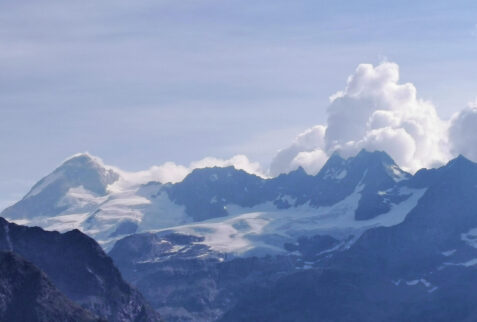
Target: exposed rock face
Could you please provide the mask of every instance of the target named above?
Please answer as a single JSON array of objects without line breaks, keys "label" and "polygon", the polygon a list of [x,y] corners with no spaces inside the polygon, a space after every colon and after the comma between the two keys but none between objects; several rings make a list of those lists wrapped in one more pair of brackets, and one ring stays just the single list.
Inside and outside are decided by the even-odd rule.
[{"label": "exposed rock face", "polygon": [[417,205],[401,224],[368,230],[348,250],[335,253],[317,263],[313,270],[290,274],[281,278],[273,285],[253,290],[241,298],[236,306],[222,317],[222,321],[248,321],[252,320],[297,321],[477,321],[477,315],[477,220],[477,165],[460,156],[441,168],[433,170],[422,170],[413,177],[409,184],[416,187],[426,187],[426,192]]},{"label": "exposed rock face", "polygon": [[212,251],[207,247],[196,242],[201,241],[197,237],[172,234],[161,236],[146,233],[130,236],[118,242],[110,253],[116,264],[120,268],[126,279],[132,283],[147,297],[154,308],[158,309],[166,321],[212,321],[219,318],[236,303],[237,299],[245,292],[253,286],[260,285],[267,285],[282,275],[295,270],[296,259],[285,257],[266,257],[262,258],[252,257],[227,260],[226,255]]},{"label": "exposed rock face", "polygon": [[[350,195],[360,183],[363,187],[362,196],[356,215],[357,219],[369,219],[389,211],[392,200],[389,195],[385,197],[376,193],[393,188],[399,182],[410,178],[409,174],[401,170],[385,152],[370,152],[363,150],[356,156],[345,160],[335,153],[316,176],[307,175],[302,168],[292,172],[270,179],[263,179],[232,167],[199,169],[195,170],[180,183],[164,187],[173,201],[181,205],[185,205],[187,213],[197,221],[228,215],[226,206],[232,204],[244,207],[251,207],[267,202],[273,202],[277,208],[288,208],[302,205],[307,203],[316,207],[333,205]],[[294,202],[285,202],[280,196],[289,196]]]},{"label": "exposed rock face", "polygon": [[158,321],[159,317],[146,303],[141,294],[127,284],[123,279],[111,260],[94,240],[77,230],[63,233],[45,231],[37,227],[28,227],[12,224],[0,217],[0,250],[13,251],[32,263],[46,273],[49,278],[56,287],[71,300],[93,313],[109,321]]},{"label": "exposed rock face", "polygon": [[[128,279],[140,288],[159,310],[163,310],[171,320],[274,321],[477,321],[477,315],[477,165],[460,156],[443,167],[433,170],[423,170],[412,176],[396,172],[395,182],[375,180],[376,176],[371,175],[364,180],[351,182],[364,184],[384,193],[377,195],[384,201],[394,197],[392,185],[405,185],[410,189],[421,189],[422,195],[398,224],[368,229],[357,239],[350,243],[325,235],[297,237],[296,242],[283,245],[289,253],[281,256],[256,258],[252,257],[234,259],[208,248],[203,239],[210,238],[212,224],[205,223],[200,226],[205,232],[202,237],[166,235],[174,231],[151,234],[139,234],[120,240],[110,254]],[[367,171],[381,172],[380,167],[373,167],[368,164]],[[375,208],[371,207],[367,211],[376,216]],[[363,221],[368,217],[364,206]],[[167,292],[167,297],[159,297],[163,292]],[[362,198],[368,193],[363,188]]]},{"label": "exposed rock face", "polygon": [[[161,228],[119,239],[110,253],[126,280],[139,289],[157,310],[170,321],[477,321],[477,165],[461,156],[438,169],[420,171],[414,175],[405,173],[384,153],[363,151],[355,157],[346,160],[334,154],[316,176],[309,176],[302,169],[271,179],[263,179],[232,168],[197,169],[181,183],[169,184],[150,183],[129,194],[110,196],[84,221],[93,231],[105,223],[114,239],[139,229]],[[140,301],[120,279],[119,275],[97,244],[77,231],[45,234],[41,229],[20,227],[0,222],[0,247],[16,251],[45,271],[56,286],[69,297],[103,317],[120,312],[141,317]],[[81,268],[76,272],[58,272],[57,261],[63,271],[73,266]],[[123,218],[140,218],[135,226]]]},{"label": "exposed rock face", "polygon": [[88,322],[99,321],[101,320],[75,304],[58,291],[48,279],[45,274],[32,264],[26,261],[15,254],[10,252],[0,252],[0,320],[12,322],[35,321],[41,322],[58,321],[69,321]]}]

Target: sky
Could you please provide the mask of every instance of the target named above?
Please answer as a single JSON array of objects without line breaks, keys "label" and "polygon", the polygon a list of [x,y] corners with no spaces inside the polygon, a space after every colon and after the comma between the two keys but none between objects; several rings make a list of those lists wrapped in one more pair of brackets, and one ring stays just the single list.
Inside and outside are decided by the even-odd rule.
[{"label": "sky", "polygon": [[[128,171],[138,171],[170,161],[190,168],[192,162],[208,157],[227,160],[239,154],[260,165],[264,173],[272,174],[301,165],[313,173],[336,147],[354,152],[357,148],[399,146],[390,153],[407,169],[432,166],[458,153],[477,154],[472,149],[475,112],[470,108],[477,96],[477,3],[473,1],[385,1],[181,0],[106,0],[100,1],[24,0],[0,2],[0,152],[0,209],[22,197],[34,183],[71,155],[85,151],[102,158],[104,162]],[[352,141],[342,136],[332,138],[332,129],[340,135],[349,107],[346,102],[351,102],[367,119]],[[369,117],[382,117],[383,110],[388,111],[385,126],[369,128]],[[433,122],[421,127],[425,135],[410,133],[409,124],[429,119]],[[400,87],[409,94],[401,111],[397,92]],[[350,78],[365,89],[358,93],[352,89]],[[374,110],[365,109],[370,100],[377,106]],[[383,86],[367,81],[377,78]],[[434,147],[441,144],[447,146],[437,151]]]}]

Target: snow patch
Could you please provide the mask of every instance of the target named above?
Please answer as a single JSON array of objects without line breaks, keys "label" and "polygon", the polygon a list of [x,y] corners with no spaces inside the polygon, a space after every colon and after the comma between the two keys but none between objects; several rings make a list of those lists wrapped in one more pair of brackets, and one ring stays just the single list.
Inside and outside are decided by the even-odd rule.
[{"label": "snow patch", "polygon": [[4,229],[6,238],[7,248],[10,251],[14,250],[13,249],[12,243],[10,238],[9,227],[8,223],[5,223]]},{"label": "snow patch", "polygon": [[393,165],[388,168],[390,171],[395,182],[399,182],[404,180],[407,179],[407,174],[403,171],[396,165]]},{"label": "snow patch", "polygon": [[454,250],[450,250],[442,252],[441,254],[447,257],[451,256],[452,255],[456,252],[456,249],[452,249]]},{"label": "snow patch", "polygon": [[433,287],[427,291],[429,292],[427,293],[432,293],[438,289],[438,288],[439,287],[435,286]]},{"label": "snow patch", "polygon": [[469,267],[477,265],[477,258],[473,258],[475,259],[471,259],[465,262],[458,263],[454,263],[448,262],[443,263],[444,266],[460,266]]},{"label": "snow patch", "polygon": [[347,175],[347,170],[343,170],[337,175],[336,175],[335,179],[340,180],[346,177]]},{"label": "snow patch", "polygon": [[185,206],[179,205],[170,200],[168,194],[165,192],[160,192],[160,194],[150,199],[150,203],[146,206],[141,207],[140,210],[143,214],[142,219],[139,225],[139,231],[147,231],[186,224],[192,222],[192,218],[186,214]]},{"label": "snow patch", "polygon": [[[419,279],[418,279],[407,281],[404,283],[408,286],[415,286],[419,284],[420,284],[429,289],[428,292],[430,293],[434,292],[437,288],[431,283],[425,279],[421,278]],[[398,282],[392,282],[398,287],[401,282],[401,280],[396,281]]]},{"label": "snow patch", "polygon": [[62,199],[59,200],[57,204],[58,207],[64,207],[67,209],[61,214],[69,214],[82,213],[92,211],[99,205],[107,200],[108,196],[98,196],[90,191],[86,190],[83,186],[77,186],[79,187],[70,188]]},{"label": "snow patch", "polygon": [[105,285],[104,284],[104,280],[89,267],[87,266],[86,268],[89,273],[93,275],[101,286]]},{"label": "snow patch", "polygon": [[337,169],[331,168],[333,169],[328,169],[323,178],[323,179],[328,180],[339,180],[344,179],[347,175],[347,170],[345,169]]},{"label": "snow patch", "polygon": [[291,206],[295,205],[296,201],[296,198],[289,195],[283,195],[279,197],[278,200],[282,201],[282,202],[287,204]]},{"label": "snow patch", "polygon": [[461,240],[465,242],[470,246],[474,248],[477,248],[477,228],[472,228],[474,229],[471,229],[466,233],[461,234]]}]

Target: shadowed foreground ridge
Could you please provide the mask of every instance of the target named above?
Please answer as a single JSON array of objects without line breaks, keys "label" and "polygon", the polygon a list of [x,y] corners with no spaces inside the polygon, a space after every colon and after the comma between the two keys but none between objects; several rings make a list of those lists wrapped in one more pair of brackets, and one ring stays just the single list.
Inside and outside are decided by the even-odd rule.
[{"label": "shadowed foreground ridge", "polygon": [[18,322],[23,321],[40,321],[44,322],[53,321],[71,321],[86,322],[101,321],[101,320],[72,302],[59,292],[48,279],[46,275],[33,265],[12,252],[0,252],[0,321]]},{"label": "shadowed foreground ridge", "polygon": [[0,217],[0,249],[6,251],[12,251],[32,263],[44,272],[55,286],[72,301],[91,312],[109,321],[159,321],[159,316],[147,304],[140,293],[126,283],[119,272],[114,266],[111,260],[94,240],[77,230],[63,233],[45,231],[37,227],[28,227],[12,224]]}]

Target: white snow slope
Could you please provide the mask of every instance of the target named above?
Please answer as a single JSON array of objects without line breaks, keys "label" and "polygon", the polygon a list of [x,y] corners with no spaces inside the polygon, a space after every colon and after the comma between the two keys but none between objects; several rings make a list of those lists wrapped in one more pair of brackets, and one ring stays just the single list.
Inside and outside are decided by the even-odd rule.
[{"label": "white snow slope", "polygon": [[[53,216],[30,216],[6,219],[23,225],[38,226],[48,230],[66,231],[74,229],[78,229],[94,238],[108,251],[116,240],[134,232],[130,227],[137,227],[137,232],[175,232],[205,237],[203,242],[214,250],[239,256],[253,254],[271,254],[283,252],[283,243],[296,241],[296,237],[320,234],[329,235],[342,240],[342,247],[348,247],[367,229],[382,226],[391,226],[401,223],[409,212],[415,207],[425,190],[402,188],[399,193],[410,197],[398,204],[393,204],[389,212],[368,220],[355,220],[355,215],[364,185],[358,185],[353,193],[333,206],[316,208],[306,205],[284,209],[277,209],[271,201],[251,208],[244,208],[233,205],[227,205],[229,216],[201,222],[192,222],[192,218],[187,215],[184,206],[178,205],[171,201],[166,192],[161,192],[161,183],[154,183],[145,184],[137,180],[131,180],[132,175],[115,168],[105,166],[99,159],[88,156],[94,164],[94,169],[104,169],[118,174],[118,179],[107,185],[105,194],[100,195],[87,189],[82,185],[74,185],[68,188],[64,194],[58,196],[55,207],[61,210]],[[60,171],[55,171],[23,199],[39,197],[49,185],[54,185],[60,177]]]},{"label": "white snow slope", "polygon": [[371,228],[383,226],[388,227],[401,223],[409,212],[416,206],[419,199],[423,196],[425,189],[414,189],[402,188],[400,193],[411,196],[400,204],[394,204],[389,212],[368,220],[355,220],[355,214],[361,195],[362,186],[358,186],[354,192],[343,200],[330,207],[313,208],[306,205],[300,207],[285,209],[276,209],[272,203],[268,203],[255,207],[246,209],[235,206],[228,206],[229,212],[234,214],[226,217],[157,230],[152,232],[174,232],[204,237],[203,244],[210,246],[213,250],[238,256],[249,255],[275,254],[284,252],[283,246],[284,242],[294,242],[299,236],[330,235],[342,241],[342,247],[348,247],[365,231]]}]

